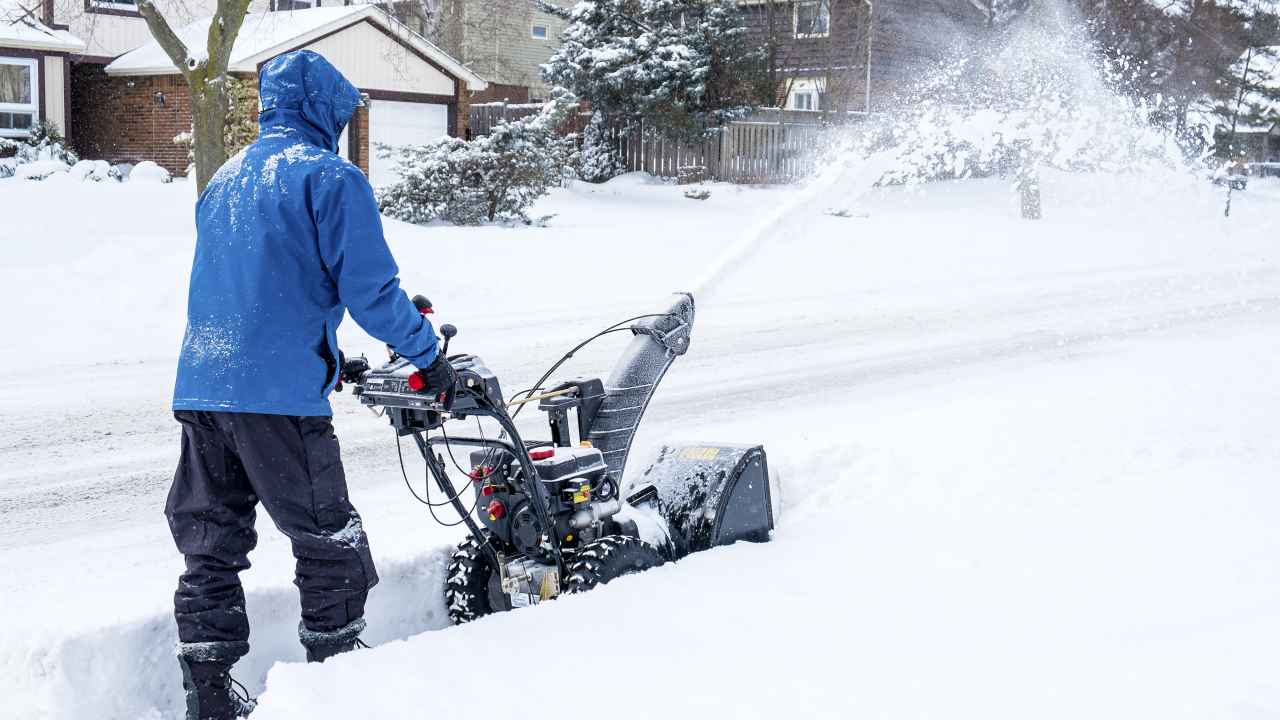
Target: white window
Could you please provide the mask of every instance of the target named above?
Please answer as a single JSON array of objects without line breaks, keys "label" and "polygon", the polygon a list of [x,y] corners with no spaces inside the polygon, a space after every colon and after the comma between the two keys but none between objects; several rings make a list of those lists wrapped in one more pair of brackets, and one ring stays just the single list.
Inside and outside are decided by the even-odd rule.
[{"label": "white window", "polygon": [[548,36],[548,29],[546,25],[538,25],[536,24],[531,26],[531,37],[534,39],[545,40]]},{"label": "white window", "polygon": [[91,7],[112,10],[118,10],[132,13],[137,11],[136,0],[91,0]]},{"label": "white window", "polygon": [[15,137],[25,137],[29,131],[39,120],[39,89],[37,83],[37,63],[36,59],[0,57],[0,136]]},{"label": "white window", "polygon": [[830,9],[828,0],[819,0],[811,2],[797,2],[794,6],[794,37],[799,38],[815,38],[828,36],[830,27]]},{"label": "white window", "polygon": [[319,7],[321,3],[317,0],[273,0],[274,10],[282,12],[288,11],[309,9],[313,7]]},{"label": "white window", "polygon": [[820,100],[822,88],[825,84],[821,78],[795,78],[791,83],[788,93],[788,100],[787,105],[790,109],[799,110],[820,110]]}]

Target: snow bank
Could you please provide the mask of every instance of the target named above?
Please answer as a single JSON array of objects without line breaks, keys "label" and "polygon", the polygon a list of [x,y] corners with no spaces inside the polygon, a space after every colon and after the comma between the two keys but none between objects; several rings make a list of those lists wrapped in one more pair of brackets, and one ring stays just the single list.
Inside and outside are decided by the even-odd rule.
[{"label": "snow bank", "polygon": [[[0,649],[0,672],[6,679],[5,718],[177,718],[183,715],[182,689],[174,651],[177,639],[171,609],[160,594],[141,604],[154,607],[148,614],[126,609],[121,615],[97,617],[98,627],[79,627],[85,618],[73,620],[71,633],[55,628],[15,629]],[[371,596],[367,610],[372,621],[364,637],[371,642],[384,643],[448,625],[441,589],[448,556],[445,548],[437,548],[407,562],[384,562],[378,567],[385,587]],[[304,654],[297,637],[298,596],[294,587],[283,583],[247,592],[246,603],[253,629],[253,653],[238,665],[237,674],[255,693],[261,691],[260,679],[275,661],[304,661]],[[84,608],[72,606],[66,612],[84,612]]]}]

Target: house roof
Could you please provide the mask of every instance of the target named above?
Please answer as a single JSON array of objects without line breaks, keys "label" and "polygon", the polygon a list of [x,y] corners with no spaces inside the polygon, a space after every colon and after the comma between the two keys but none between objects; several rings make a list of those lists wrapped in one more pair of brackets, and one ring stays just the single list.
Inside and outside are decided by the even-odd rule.
[{"label": "house roof", "polygon": [[[231,72],[256,72],[260,64],[282,53],[305,46],[323,37],[363,21],[369,21],[393,34],[396,40],[426,56],[448,73],[464,81],[470,90],[477,91],[487,88],[487,82],[446,52],[410,30],[376,6],[365,4],[278,12],[250,13],[246,17],[233,49],[228,68]],[[106,67],[107,74],[117,76],[178,74],[164,49],[155,40],[120,56]],[[213,18],[205,16],[175,31],[197,61],[207,58],[207,34]]]},{"label": "house roof", "polygon": [[31,10],[15,0],[0,0],[0,47],[67,52],[77,52],[85,50],[85,43],[65,30],[55,30],[40,22],[39,2],[32,0],[29,4],[37,9]]}]

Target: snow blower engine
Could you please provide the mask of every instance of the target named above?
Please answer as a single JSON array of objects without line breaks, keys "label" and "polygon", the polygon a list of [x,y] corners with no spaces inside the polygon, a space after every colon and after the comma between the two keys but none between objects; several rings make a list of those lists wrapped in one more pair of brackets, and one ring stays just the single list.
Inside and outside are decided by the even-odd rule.
[{"label": "snow blower engine", "polygon": [[[622,486],[627,456],[644,411],[671,363],[688,349],[694,317],[693,296],[681,293],[665,311],[627,319],[601,331],[569,351],[531,388],[504,400],[497,377],[476,355],[446,355],[457,329],[442,325],[443,351],[455,373],[452,391],[429,397],[417,369],[393,353],[390,361],[374,370],[363,357],[344,361],[342,376],[362,403],[387,416],[399,439],[411,435],[426,464],[426,496],[419,495],[405,473],[411,492],[431,510],[449,505],[461,520],[470,533],[451,557],[444,598],[452,621],[459,624],[487,614],[552,599],[563,592],[581,592],[625,574],[641,571],[704,549],[741,540],[767,541],[774,522],[767,460],[762,446],[710,444],[664,447],[630,489]],[[614,332],[629,332],[633,337],[607,381],[582,377],[548,384],[549,377],[586,344]],[[524,440],[514,422],[522,408],[534,403],[546,414],[549,440]],[[449,465],[468,478],[460,490],[449,474]],[[419,295],[413,299],[420,312],[431,313],[431,302]],[[431,483],[445,498],[432,499]]]}]

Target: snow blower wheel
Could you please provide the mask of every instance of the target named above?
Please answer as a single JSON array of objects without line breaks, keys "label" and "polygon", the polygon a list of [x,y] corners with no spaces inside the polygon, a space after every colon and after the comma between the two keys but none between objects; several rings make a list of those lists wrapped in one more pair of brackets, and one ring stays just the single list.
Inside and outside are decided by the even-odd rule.
[{"label": "snow blower wheel", "polygon": [[585,544],[577,550],[569,564],[566,591],[570,593],[584,592],[623,576],[645,571],[663,564],[664,559],[655,547],[637,538],[625,535],[610,535]]},{"label": "snow blower wheel", "polygon": [[[629,488],[623,482],[632,440],[654,392],[675,359],[688,351],[694,318],[694,301],[690,294],[678,294],[665,308],[611,325],[568,351],[528,389],[505,397],[496,375],[476,355],[448,353],[457,328],[442,324],[440,356],[447,358],[454,377],[452,390],[427,392],[419,370],[392,350],[389,362],[373,369],[365,358],[343,359],[341,377],[361,403],[389,420],[398,438],[411,438],[425,463],[425,497],[415,490],[401,455],[401,471],[410,491],[442,525],[463,524],[470,533],[451,557],[443,594],[449,618],[455,624],[581,591],[713,547],[741,541],[767,541],[774,524],[767,459],[761,445],[700,444],[667,446]],[[608,379],[591,376],[549,381],[557,370],[590,342],[613,333],[629,333],[630,339]],[[524,440],[515,419],[527,404],[545,413],[550,438]],[[451,524],[435,516],[435,508],[448,505],[460,520]],[[417,295],[412,302],[424,313],[433,311],[429,300]],[[443,493],[444,501],[431,499],[433,492]]]},{"label": "snow blower wheel", "polygon": [[448,565],[445,589],[445,603],[450,621],[456,625],[471,621],[492,613],[510,609],[509,603],[504,603],[505,597],[501,595],[498,582],[490,566],[483,556],[480,543],[470,534],[455,550]]}]

